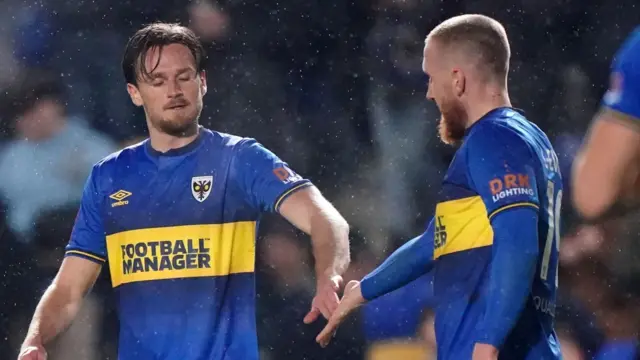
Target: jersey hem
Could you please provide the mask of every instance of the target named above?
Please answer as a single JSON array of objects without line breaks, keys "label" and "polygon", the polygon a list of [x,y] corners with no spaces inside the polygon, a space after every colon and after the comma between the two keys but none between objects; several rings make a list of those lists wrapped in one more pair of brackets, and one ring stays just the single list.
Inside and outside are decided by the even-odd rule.
[{"label": "jersey hem", "polygon": [[299,190],[300,190],[308,186],[311,186],[313,184],[308,180],[303,180],[305,181],[299,183],[288,189],[281,194],[276,198],[276,202],[274,204],[273,208],[275,212],[279,212],[280,207],[286,198],[287,198]]},{"label": "jersey hem", "polygon": [[68,256],[74,256],[86,259],[95,262],[99,264],[103,264],[107,261],[102,257],[98,255],[88,252],[80,250],[67,250],[65,253],[65,257]]},{"label": "jersey hem", "polygon": [[518,202],[516,203],[508,204],[498,208],[491,212],[488,216],[488,217],[490,221],[498,214],[504,211],[515,208],[520,207],[529,207],[533,208],[538,211],[539,207],[537,204],[530,202]]}]

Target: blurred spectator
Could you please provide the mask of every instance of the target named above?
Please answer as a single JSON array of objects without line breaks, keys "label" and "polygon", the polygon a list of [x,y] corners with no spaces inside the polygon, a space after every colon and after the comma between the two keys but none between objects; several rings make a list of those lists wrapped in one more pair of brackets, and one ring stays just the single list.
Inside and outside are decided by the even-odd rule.
[{"label": "blurred spectator", "polygon": [[[421,230],[420,224],[432,216],[435,196],[454,149],[442,146],[437,138],[438,110],[424,97],[428,80],[421,70],[423,38],[442,19],[465,12],[480,12],[503,21],[511,40],[512,60],[509,85],[513,103],[550,135],[559,158],[564,180],[560,287],[557,305],[558,334],[565,360],[623,360],[637,356],[637,277],[640,273],[640,214],[602,224],[582,224],[571,208],[571,165],[608,80],[608,68],[615,50],[638,22],[640,8],[634,0],[617,1],[483,0],[436,1],[402,0],[307,1],[167,0],[160,5],[152,0],[38,1],[3,0],[0,15],[0,118],[0,203],[0,252],[0,358],[14,358],[36,302],[56,272],[90,165],[111,152],[146,137],[144,114],[129,103],[120,69],[121,52],[132,31],[151,21],[179,21],[197,31],[208,52],[208,90],[201,119],[202,124],[220,131],[255,137],[313,180],[348,218],[353,227],[352,262],[344,280],[359,279],[374,268],[392,249]],[[257,262],[258,329],[263,359],[388,359],[435,358],[429,276],[362,307],[357,317],[340,329],[336,341],[323,350],[313,341],[323,323],[301,324],[315,290],[308,242],[284,223],[263,220]],[[103,272],[78,320],[51,350],[50,358],[115,359],[118,327],[108,270]],[[36,70],[17,70],[45,66],[60,77]]]},{"label": "blurred spectator", "polygon": [[[37,297],[41,296],[54,278],[64,255],[66,243],[73,226],[79,204],[70,204],[66,206],[44,209],[35,221],[32,253],[37,265],[33,270],[37,275],[37,280],[33,283]],[[48,359],[57,360],[80,358],[84,360],[97,360],[103,358],[99,352],[101,339],[103,304],[101,300],[102,294],[97,291],[91,291],[85,298],[76,318],[65,332],[56,338],[49,348]],[[27,332],[21,332],[19,341]],[[30,315],[23,320],[30,321]]]},{"label": "blurred spectator", "polygon": [[0,194],[6,200],[8,208],[9,226],[26,239],[30,236],[36,218],[42,209],[79,201],[84,184],[93,164],[117,149],[108,137],[90,128],[83,119],[71,117],[65,111],[63,90],[60,80],[49,74],[30,69],[16,86],[9,99],[14,111],[15,138],[0,150],[0,173],[2,177],[0,184]]},{"label": "blurred spectator", "polygon": [[266,269],[266,279],[259,279],[263,295],[259,297],[259,326],[261,330],[260,345],[270,351],[269,359],[304,359],[308,360],[321,359],[361,359],[363,342],[355,321],[348,322],[338,332],[332,346],[322,350],[315,341],[315,337],[321,330],[324,325],[321,319],[310,325],[305,325],[302,321],[308,311],[315,292],[315,285],[309,264],[311,258],[309,248],[301,245],[301,240],[297,238],[291,229],[282,225],[265,235],[261,253]]},{"label": "blurred spectator", "polygon": [[434,195],[437,188],[444,174],[437,171],[424,172],[425,169],[439,169],[437,152],[433,151],[437,141],[437,122],[439,117],[435,105],[426,99],[426,93],[428,81],[422,69],[422,55],[426,33],[422,29],[425,24],[418,16],[428,9],[433,10],[433,4],[414,1],[387,1],[380,4],[375,25],[368,36],[367,41],[368,63],[373,79],[368,93],[370,117],[375,145],[378,152],[377,177],[386,205],[384,226],[394,235],[403,237],[410,236],[413,232],[415,215],[421,202],[417,202],[413,195],[418,183],[433,190],[426,195]]},{"label": "blurred spectator", "polygon": [[24,319],[30,315],[37,303],[37,299],[34,290],[34,283],[39,280],[36,272],[35,263],[30,250],[27,245],[18,241],[16,236],[7,225],[6,206],[0,201],[0,325],[0,354],[15,356],[25,328]]},{"label": "blurred spectator", "polygon": [[586,360],[584,353],[578,341],[576,340],[571,331],[566,325],[560,323],[556,326],[556,330],[560,344],[561,353],[564,360]]}]

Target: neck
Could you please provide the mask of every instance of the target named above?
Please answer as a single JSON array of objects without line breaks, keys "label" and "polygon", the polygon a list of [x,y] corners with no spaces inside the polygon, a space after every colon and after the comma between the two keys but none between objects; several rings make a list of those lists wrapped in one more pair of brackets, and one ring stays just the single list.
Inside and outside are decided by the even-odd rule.
[{"label": "neck", "polygon": [[199,133],[199,126],[196,124],[193,130],[187,132],[181,136],[176,136],[165,133],[158,130],[150,126],[150,139],[151,147],[155,150],[162,153],[166,152],[173,149],[177,149],[185,146],[189,144],[194,141],[197,137]]},{"label": "neck", "polygon": [[473,105],[470,105],[467,109],[468,119],[467,128],[471,126],[489,112],[497,108],[504,107],[511,107],[511,102],[506,88],[501,88],[497,89],[494,87],[488,87],[478,92],[478,93],[483,94],[480,99],[473,101]]}]

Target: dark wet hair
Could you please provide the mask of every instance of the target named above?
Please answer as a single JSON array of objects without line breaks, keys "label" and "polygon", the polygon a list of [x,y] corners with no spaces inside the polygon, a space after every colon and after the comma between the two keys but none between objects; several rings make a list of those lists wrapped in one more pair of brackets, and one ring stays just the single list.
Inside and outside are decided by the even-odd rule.
[{"label": "dark wet hair", "polygon": [[200,41],[193,31],[181,25],[173,23],[153,23],[137,31],[129,40],[126,46],[122,62],[122,66],[123,72],[126,82],[137,85],[138,79],[149,77],[150,73],[156,69],[159,63],[159,57],[157,62],[151,69],[147,69],[145,65],[146,57],[150,49],[157,48],[161,53],[164,46],[175,44],[181,44],[188,48],[191,52],[195,61],[197,72],[204,70],[205,52],[203,47]]}]

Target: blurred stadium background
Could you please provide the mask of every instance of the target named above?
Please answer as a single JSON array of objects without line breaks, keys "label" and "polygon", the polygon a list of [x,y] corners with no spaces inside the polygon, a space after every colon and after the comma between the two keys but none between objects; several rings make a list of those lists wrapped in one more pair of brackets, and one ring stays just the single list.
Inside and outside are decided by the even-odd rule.
[{"label": "blurred stadium background", "polygon": [[[614,52],[640,19],[640,5],[634,0],[450,0],[263,0],[177,1],[125,0],[119,1],[1,0],[0,9],[0,225],[0,359],[14,359],[36,303],[57,270],[74,219],[82,187],[91,165],[102,157],[145,136],[144,115],[128,101],[119,61],[128,36],[141,25],[157,20],[187,23],[201,36],[209,53],[209,89],[200,123],[215,130],[254,137],[288,161],[294,169],[312,179],[352,224],[352,264],[345,278],[358,280],[404,241],[421,232],[432,212],[434,196],[454,150],[439,144],[436,128],[438,109],[425,100],[426,78],[421,72],[422,40],[431,28],[448,17],[465,12],[480,12],[505,23],[512,45],[511,100],[549,134],[557,149],[568,188],[571,162],[608,82],[608,67]],[[367,305],[337,333],[337,341],[327,349],[318,348],[313,339],[323,324],[301,324],[314,290],[309,241],[277,218],[268,216],[261,226],[259,242],[258,315],[259,337],[264,359],[433,359],[433,338],[427,277]],[[561,250],[561,293],[555,310],[566,359],[628,359],[611,351],[622,348],[636,349],[640,321],[640,242],[637,215],[597,225],[583,225],[571,210],[569,187],[565,197]],[[116,359],[117,319],[107,276],[104,272],[76,322],[55,344],[49,359]]]}]

